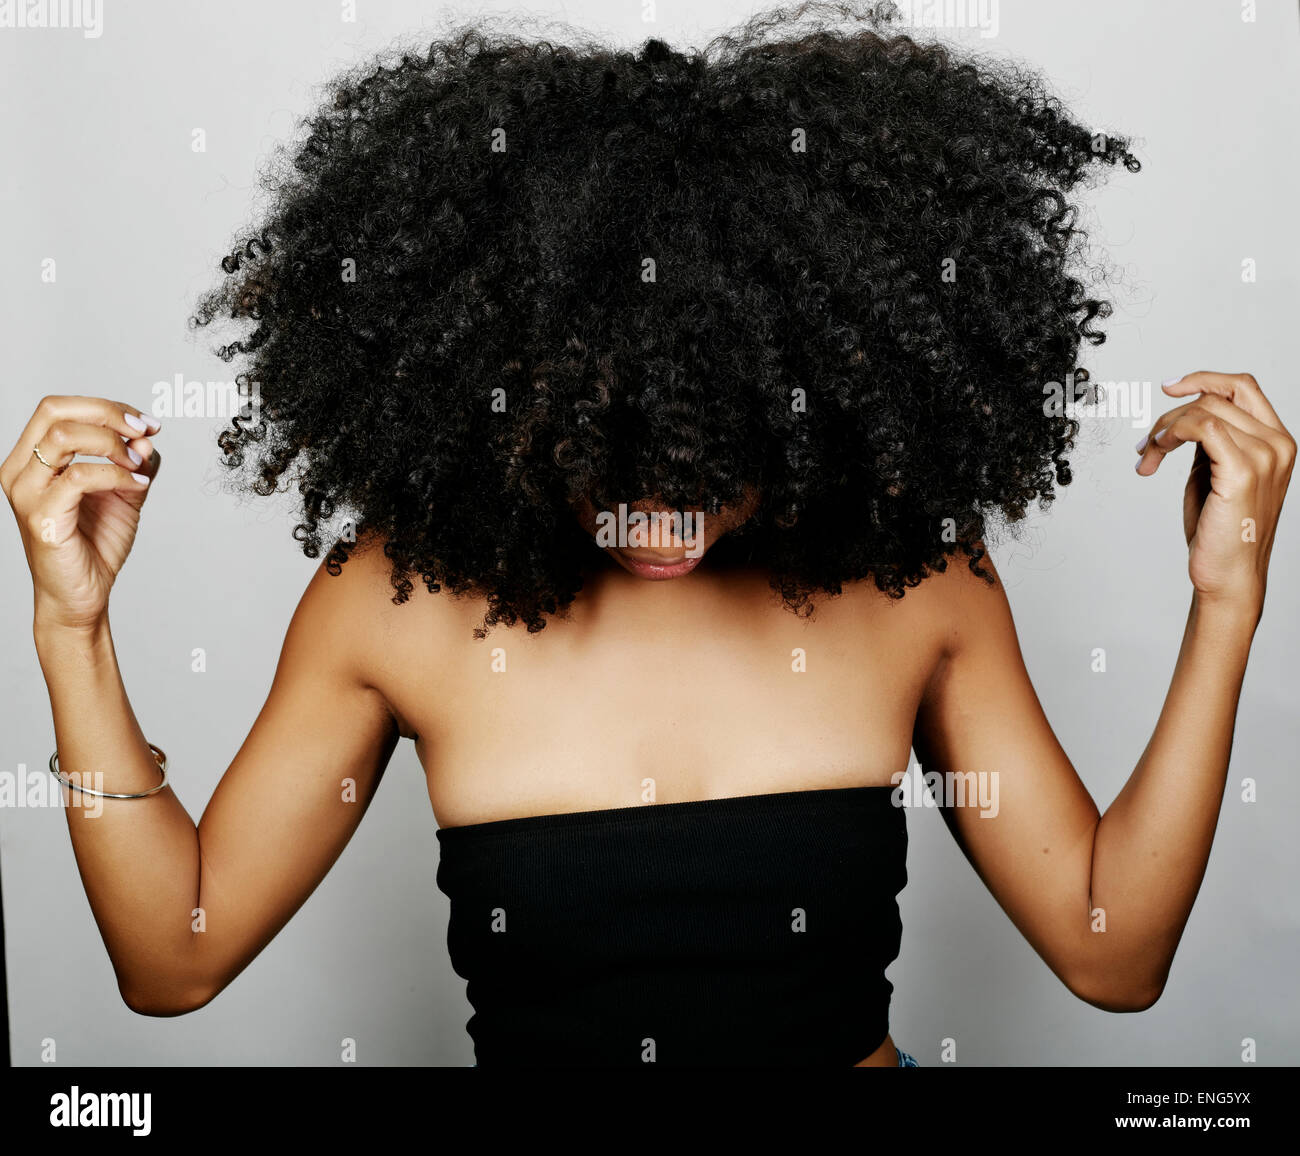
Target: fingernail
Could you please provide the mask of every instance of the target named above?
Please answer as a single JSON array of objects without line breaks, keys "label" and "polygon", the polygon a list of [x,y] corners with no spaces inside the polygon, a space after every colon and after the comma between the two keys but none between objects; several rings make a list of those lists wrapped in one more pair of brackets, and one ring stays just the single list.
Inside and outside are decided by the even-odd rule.
[{"label": "fingernail", "polygon": [[1162,388],[1167,388],[1178,383],[1178,382],[1182,380],[1182,375],[1180,377],[1169,379],[1162,382]]},{"label": "fingernail", "polygon": [[131,476],[140,483],[148,485],[149,479],[148,475],[133,472]]},{"label": "fingernail", "polygon": [[1139,459],[1134,466],[1135,471],[1140,471],[1142,464],[1142,459]]},{"label": "fingernail", "polygon": [[125,422],[134,429],[141,432],[145,431],[147,427],[146,422],[134,414],[126,413],[124,417]]},{"label": "fingernail", "polygon": [[143,461],[142,457],[133,449],[129,445],[126,448],[127,455],[133,464],[138,465]]},{"label": "fingernail", "polygon": [[152,432],[157,432],[161,427],[160,421],[151,415],[145,415],[145,420],[147,421]]},{"label": "fingernail", "polygon": [[1149,439],[1149,435],[1144,435],[1139,441],[1136,446],[1136,452],[1140,454],[1143,452],[1147,445]]}]

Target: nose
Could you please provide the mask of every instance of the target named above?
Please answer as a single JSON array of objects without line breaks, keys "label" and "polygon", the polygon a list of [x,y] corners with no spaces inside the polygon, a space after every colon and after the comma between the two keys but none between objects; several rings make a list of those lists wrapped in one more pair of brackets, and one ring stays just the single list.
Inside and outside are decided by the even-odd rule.
[{"label": "nose", "polygon": [[634,550],[637,558],[650,564],[671,565],[683,561],[696,533],[696,515],[649,504],[639,504],[631,509],[649,518],[637,528],[637,541],[629,541],[629,549]]}]

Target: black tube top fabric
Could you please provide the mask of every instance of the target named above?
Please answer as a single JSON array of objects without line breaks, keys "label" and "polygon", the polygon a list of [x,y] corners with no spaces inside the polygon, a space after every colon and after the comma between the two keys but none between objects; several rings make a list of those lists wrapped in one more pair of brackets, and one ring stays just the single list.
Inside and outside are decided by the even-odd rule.
[{"label": "black tube top fabric", "polygon": [[467,1025],[479,1066],[852,1066],[875,1050],[887,1036],[891,985],[883,972],[899,953],[901,926],[896,897],[906,883],[907,822],[891,786],[811,790],[527,817],[441,829],[437,885],[450,898],[449,949],[453,968],[466,982],[473,1013]]}]

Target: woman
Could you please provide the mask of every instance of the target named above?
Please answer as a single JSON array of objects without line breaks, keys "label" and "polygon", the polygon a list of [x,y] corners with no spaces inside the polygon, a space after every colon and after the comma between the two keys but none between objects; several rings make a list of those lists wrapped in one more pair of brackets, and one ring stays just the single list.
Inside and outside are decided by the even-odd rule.
[{"label": "woman", "polygon": [[1101,816],[1040,711],[984,540],[995,519],[1015,520],[1066,482],[1075,438],[1079,348],[1110,310],[1075,274],[1084,249],[1069,194],[1103,164],[1139,169],[1124,140],[1077,125],[1033,75],[923,46],[882,26],[834,32],[806,8],[765,16],[689,55],[652,40],[637,53],[464,31],[389,64],[341,79],[278,174],[267,214],[234,249],[196,318],[245,326],[221,354],[239,365],[249,407],[220,438],[226,463],[259,494],[296,483],[304,501],[297,535],[309,557],[333,543],[292,618],[269,698],[196,827],[165,783],[165,760],[130,704],[114,658],[107,602],[158,474],[160,422],[129,404],[80,395],[43,398],[0,470],[34,577],[36,647],[50,693],[60,778],[98,810],[66,809],[78,864],[126,1004],[143,1015],[180,1015],[214,1000],[304,903],[354,832],[400,736],[416,742],[437,824],[453,964],[467,980],[479,1064],[910,1065],[889,1034],[887,966],[897,954],[907,832],[895,789],[911,748],[939,782],[951,831],[1010,918],[1073,994],[1109,1011],[1143,1010],[1159,997],[1206,865],[1225,780],[1235,709],[1296,444],[1251,376],[1198,371],[1164,386],[1174,404],[1138,447],[1137,472],[1149,477],[1178,446],[1195,446],[1184,512],[1192,589],[1185,637],[1164,708],[1124,790]]}]

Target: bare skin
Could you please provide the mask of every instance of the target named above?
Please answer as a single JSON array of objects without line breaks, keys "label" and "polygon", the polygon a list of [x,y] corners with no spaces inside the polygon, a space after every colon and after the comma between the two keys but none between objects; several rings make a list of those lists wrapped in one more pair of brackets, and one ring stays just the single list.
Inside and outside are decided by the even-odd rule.
[{"label": "bare skin", "polygon": [[[1269,553],[1296,446],[1250,376],[1194,373],[1166,391],[1188,401],[1160,418],[1138,468],[1148,475],[1181,443],[1197,444],[1184,512],[1192,592],[1184,641],[1154,733],[1121,794],[1101,816],[1042,713],[1022,660],[1003,586],[983,583],[960,561],[894,603],[861,582],[801,620],[779,606],[761,574],[699,568],[671,581],[645,581],[632,547],[591,578],[569,615],[536,634],[504,629],[475,641],[483,605],[417,590],[409,603],[395,607],[383,551],[370,542],[334,577],[318,570],[292,619],[268,699],[196,827],[169,788],[143,799],[107,800],[94,822],[77,806],[65,810],[82,879],[127,1005],[144,1015],[179,1015],[208,1003],[252,961],[318,885],[360,822],[399,737],[414,739],[437,823],[447,827],[527,815],[642,805],[649,780],[657,803],[806,789],[892,784],[914,750],[926,771],[997,772],[1000,814],[989,821],[974,807],[944,807],[944,818],[981,878],[1043,960],[1077,997],[1109,1011],[1142,1011],[1159,997],[1204,872],[1222,799],[1240,683],[1264,598]],[[62,769],[104,772],[99,790],[134,793],[157,785],[158,771],[121,681],[108,622],[108,592],[129,551],[147,488],[129,472],[157,473],[151,442],[124,421],[136,408],[96,398],[44,398],[0,472],[34,576],[36,650],[49,690]],[[888,1036],[859,1066],[896,1066],[897,1055]],[[76,452],[108,458],[56,473]],[[745,510],[726,512],[711,533],[724,534]],[[641,561],[672,562],[662,546]],[[797,649],[806,654],[806,672],[791,669]],[[193,931],[194,909],[203,909],[206,930]]]}]

